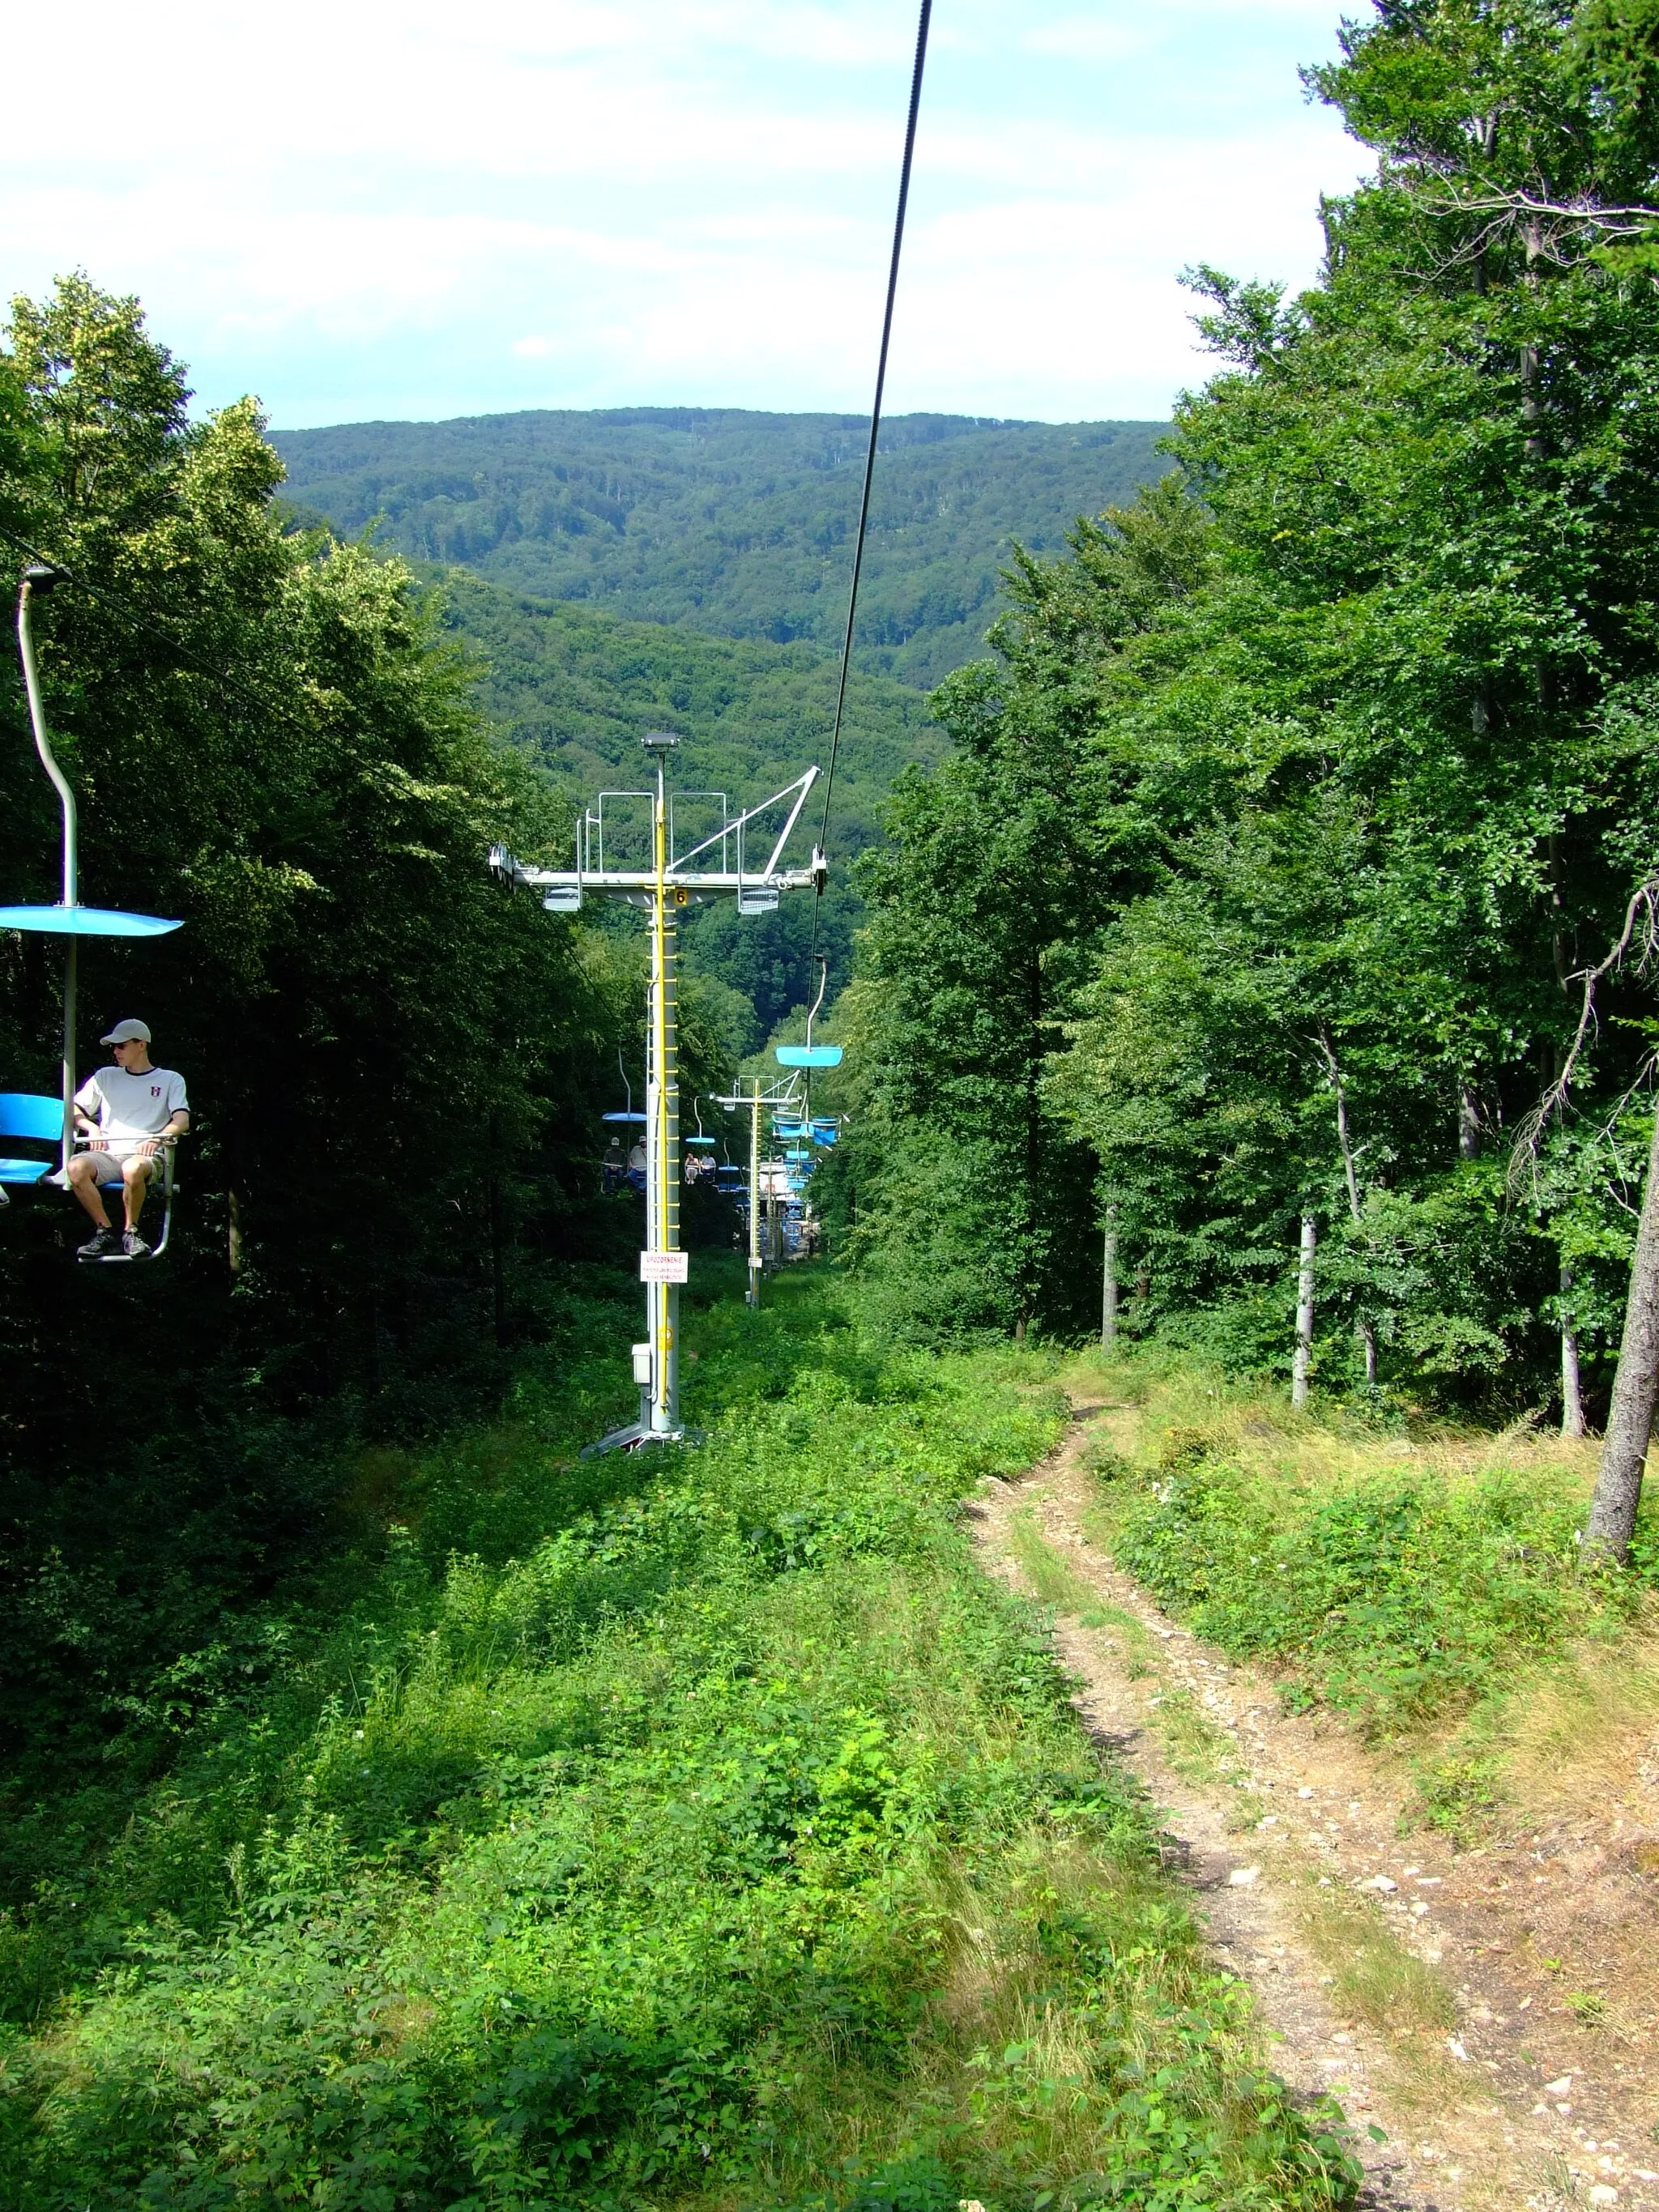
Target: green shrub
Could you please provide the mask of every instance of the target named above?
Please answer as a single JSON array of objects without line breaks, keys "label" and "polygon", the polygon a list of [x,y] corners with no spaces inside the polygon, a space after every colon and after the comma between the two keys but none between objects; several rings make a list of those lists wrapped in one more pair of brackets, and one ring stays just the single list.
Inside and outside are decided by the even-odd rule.
[{"label": "green shrub", "polygon": [[1583,1573],[1577,1559],[1584,1502],[1554,1469],[1492,1470],[1457,1482],[1428,1471],[1358,1476],[1305,1487],[1223,1458],[1202,1435],[1170,1432],[1158,1475],[1140,1480],[1112,1509],[1115,1553],[1122,1565],[1226,1651],[1291,1663],[1283,1694],[1292,1703],[1317,1697],[1380,1731],[1418,1725],[1483,1694],[1506,1663],[1559,1648],[1604,1613],[1633,1601],[1637,1577]]},{"label": "green shrub", "polygon": [[[1149,1818],[1124,1778],[1098,1766],[1036,1618],[978,1574],[955,1513],[978,1476],[1026,1464],[1054,1436],[1054,1417],[993,1363],[872,1352],[809,1278],[781,1287],[770,1313],[719,1310],[691,1328],[706,1446],[590,1470],[529,1384],[505,1431],[441,1452],[411,1481],[422,1513],[327,1623],[291,1630],[254,1690],[223,1709],[114,1849],[82,1867],[76,1897],[41,1905],[43,1923],[95,1919],[98,1943],[56,1954],[64,1994],[0,2053],[0,2203],[31,2212],[204,2212],[253,2204],[380,2212],[791,2200],[915,2212],[975,2194],[1000,2207],[1105,2196],[1147,2207],[1328,2206],[1352,2194],[1346,2154],[1254,2073],[1238,1987],[1208,1972],[1193,1922],[1159,1875]],[[521,1529],[528,1494],[547,1516],[533,1541],[502,1550],[489,1520]],[[438,1534],[465,1524],[479,1540],[437,1557]],[[762,1358],[787,1325],[794,1341],[776,1367]]]}]

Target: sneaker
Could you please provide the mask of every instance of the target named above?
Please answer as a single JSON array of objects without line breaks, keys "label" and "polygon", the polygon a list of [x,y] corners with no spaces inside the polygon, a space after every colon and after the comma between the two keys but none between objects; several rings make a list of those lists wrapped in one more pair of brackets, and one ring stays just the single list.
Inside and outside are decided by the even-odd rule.
[{"label": "sneaker", "polygon": [[101,1259],[112,1255],[123,1249],[123,1238],[113,1228],[105,1227],[98,1230],[90,1240],[78,1249],[77,1257],[85,1260]]},{"label": "sneaker", "polygon": [[125,1231],[121,1238],[121,1246],[125,1256],[130,1260],[142,1260],[151,1256],[151,1247],[137,1231]]}]

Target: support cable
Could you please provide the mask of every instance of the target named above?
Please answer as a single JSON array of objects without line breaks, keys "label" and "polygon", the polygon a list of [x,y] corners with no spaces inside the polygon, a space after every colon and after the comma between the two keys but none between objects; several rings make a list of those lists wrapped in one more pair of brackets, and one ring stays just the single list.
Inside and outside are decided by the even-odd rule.
[{"label": "support cable", "polygon": [[[875,388],[855,540],[835,715],[818,844],[827,852],[828,828],[846,697],[887,366],[930,24],[932,0],[921,0]],[[815,888],[810,965],[817,957],[821,892]]]}]

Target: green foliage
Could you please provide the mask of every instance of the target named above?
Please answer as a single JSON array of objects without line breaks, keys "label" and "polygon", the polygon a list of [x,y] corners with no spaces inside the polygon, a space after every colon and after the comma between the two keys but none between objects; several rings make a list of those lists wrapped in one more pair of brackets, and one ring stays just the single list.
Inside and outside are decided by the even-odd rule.
[{"label": "green foliage", "polygon": [[1420,1470],[1305,1485],[1229,1462],[1195,1437],[1176,1437],[1156,1474],[1123,1478],[1107,1492],[1115,1558],[1201,1632],[1236,1656],[1266,1657],[1288,1667],[1286,1696],[1328,1703],[1379,1734],[1407,1730],[1469,1706],[1516,1664],[1559,1650],[1602,1618],[1622,1618],[1637,1601],[1637,1584],[1581,1573],[1577,1555],[1586,1502],[1554,1469],[1496,1469],[1456,1480]]},{"label": "green foliage", "polygon": [[[483,658],[477,698],[496,726],[552,769],[561,791],[586,799],[623,773],[638,782],[638,741],[647,731],[670,727],[686,741],[675,773],[686,785],[724,790],[734,808],[757,801],[821,755],[834,720],[836,665],[812,647],[702,635],[691,629],[632,621],[581,605],[518,596],[457,568],[444,575],[443,623]],[[903,684],[855,671],[849,680],[846,726],[849,742],[837,769],[836,819],[843,848],[858,849],[878,835],[878,815],[890,787],[908,764],[936,764],[946,749],[921,695]]]},{"label": "green foliage", "polygon": [[[1580,975],[1601,958],[1651,868],[1656,829],[1653,598],[1659,581],[1659,418],[1653,404],[1659,301],[1645,269],[1658,165],[1644,14],[1527,1],[1414,0],[1342,31],[1343,59],[1310,81],[1381,157],[1376,177],[1322,210],[1330,252],[1319,283],[1299,297],[1205,268],[1193,274],[1219,372],[1180,406],[1171,445],[1182,474],[1073,533],[1064,557],[1016,560],[994,660],[952,675],[935,706],[960,755],[895,806],[895,854],[872,872],[868,969],[908,1093],[877,1058],[884,1111],[970,1150],[981,1134],[905,994],[908,972],[948,1010],[943,1036],[1006,1051],[1023,1028],[1054,1127],[1009,1243],[1066,1252],[1061,1282],[1083,1271],[1083,1207],[1060,1138],[1085,1141],[1097,1163],[1091,1212],[1115,1216],[1129,1333],[1159,1332],[1263,1373],[1288,1369],[1300,1218],[1318,1226],[1316,1370],[1328,1386],[1360,1382],[1373,1353],[1382,1389],[1514,1411],[1556,1389],[1562,1319],[1577,1325],[1594,1404],[1618,1328],[1650,1054],[1650,994],[1633,967],[1608,978],[1565,1115],[1510,1189],[1506,1156],[1562,1064],[1577,1019]],[[915,1251],[929,1236],[878,1202],[865,1218],[881,1249]],[[1018,895],[1020,935],[986,929]],[[1019,1073],[993,1061],[1012,1109]]]},{"label": "green foliage", "polygon": [[[587,601],[634,619],[746,638],[809,641],[819,654],[838,653],[868,420],[706,410],[643,409],[586,413],[541,411],[429,424],[373,423],[276,434],[294,503],[350,536],[377,522],[386,542],[410,559],[465,564],[506,587],[544,599]],[[1154,445],[1162,425],[1139,423],[1038,424],[915,415],[884,422],[860,596],[858,665],[916,685],[931,684],[974,653],[994,608],[997,572],[1013,542],[1053,548],[1078,512],[1096,513],[1165,470]]]},{"label": "green foliage", "polygon": [[200,1710],[181,1758],[112,1843],[42,1890],[7,1929],[10,1993],[0,2200],[35,2211],[82,2205],[611,2206],[760,2195],[772,2203],[920,2208],[976,2192],[991,2202],[1316,2207],[1350,2202],[1355,2173],[1324,2112],[1306,2121],[1250,2063],[1239,1987],[1205,1967],[1194,1922],[1158,1875],[1147,1812],[1076,1732],[1062,1676],[1032,1620],[982,1582],[954,1518],[963,1491],[1042,1449],[1054,1424],[1016,1373],[883,1352],[860,1339],[812,1279],[783,1283],[768,1310],[718,1305],[690,1326],[694,1402],[708,1444],[672,1458],[578,1462],[571,1447],[601,1411],[590,1373],[526,1366],[509,1423],[400,1468],[384,1548],[266,1617],[258,1671],[228,1674]]},{"label": "green foliage", "polygon": [[[10,362],[31,409],[39,466],[13,483],[29,538],[72,572],[36,618],[46,710],[81,806],[82,896],[184,918],[173,938],[88,948],[81,962],[82,1063],[96,1065],[98,1032],[137,1005],[152,1023],[159,1055],[186,1073],[198,1123],[187,1158],[186,1293],[215,1352],[235,1322],[216,1261],[234,1192],[242,1228],[241,1309],[259,1313],[248,1352],[287,1373],[286,1404],[376,1386],[388,1359],[429,1366],[434,1339],[487,1292],[490,1191],[559,1115],[593,1142],[578,1070],[609,1018],[567,929],[496,896],[478,863],[490,837],[537,836],[544,800],[516,757],[489,744],[466,699],[465,671],[401,568],[350,549],[283,536],[269,506],[281,470],[248,404],[189,426],[182,371],[146,333],[135,302],[109,301],[77,277],[43,307],[15,304]],[[56,897],[57,801],[36,763],[15,665],[0,679],[0,707],[19,793],[4,830],[4,871],[12,896]],[[10,1084],[56,1089],[56,949],[14,936],[3,951],[9,1010],[0,1038]],[[76,1391],[38,1338],[8,1381],[12,1401],[37,1406]],[[49,1242],[47,1209],[33,1206],[6,1248],[15,1304],[21,1243]],[[417,1174],[429,1188],[418,1212],[403,1202]]]},{"label": "green foliage", "polygon": [[1057,635],[1036,641],[1010,618],[998,628],[1003,670],[982,664],[959,672],[934,695],[933,708],[957,749],[932,775],[912,771],[897,784],[888,815],[888,843],[860,863],[858,882],[871,906],[859,981],[846,1003],[860,1113],[824,1182],[826,1212],[872,1285],[884,1285],[890,1318],[935,1335],[979,1328],[1076,1328],[1092,1304],[1091,1160],[1043,1103],[1042,1083],[1109,880],[1110,855],[1080,810],[1076,754],[1094,716],[1087,690],[1063,673],[1085,596],[1123,631],[1146,620],[1164,589],[1195,580],[1206,559],[1204,532],[1174,483],[1103,526],[1078,525],[1075,563],[1059,573],[1026,557],[1007,580],[1018,606],[1052,611]]},{"label": "green foliage", "polygon": [[[343,1458],[362,1436],[410,1436],[477,1413],[504,1389],[520,1330],[561,1334],[641,1239],[635,1206],[599,1201],[600,1072],[641,1034],[638,942],[581,933],[491,885],[482,857],[495,836],[532,848],[558,820],[525,756],[491,739],[470,698],[468,670],[408,569],[325,539],[284,534],[270,507],[281,466],[247,404],[191,424],[184,371],[147,332],[138,307],[73,277],[45,302],[16,301],[0,365],[0,524],[71,572],[36,611],[46,709],[80,807],[83,899],[183,918],[175,935],[140,944],[88,940],[79,959],[80,1065],[89,1072],[111,1020],[136,1012],[155,1029],[157,1059],[185,1073],[194,1114],[170,1261],[161,1270],[76,1269],[79,1211],[50,1188],[15,1196],[0,1240],[0,1504],[9,1532],[0,1593],[9,1822],[30,1828],[3,1887],[27,1891],[38,1759],[102,1778],[102,1822],[171,1760],[176,1728],[261,1653],[245,1613],[343,1540],[332,1507]],[[13,796],[0,834],[6,897],[56,900],[59,815],[33,750],[15,654],[0,659],[0,729]],[[12,933],[0,944],[0,1082],[57,1092],[62,954],[50,939]],[[691,988],[684,1048],[687,1080],[706,1090],[727,1064],[731,1008]]]}]

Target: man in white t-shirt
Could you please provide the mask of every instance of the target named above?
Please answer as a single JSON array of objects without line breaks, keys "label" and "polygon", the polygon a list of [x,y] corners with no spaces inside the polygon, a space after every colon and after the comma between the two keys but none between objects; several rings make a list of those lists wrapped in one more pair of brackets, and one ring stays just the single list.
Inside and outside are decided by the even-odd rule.
[{"label": "man in white t-shirt", "polygon": [[[106,1258],[122,1251],[130,1259],[147,1258],[150,1249],[137,1231],[150,1178],[161,1170],[165,1146],[186,1131],[190,1124],[185,1085],[181,1075],[154,1066],[148,1053],[152,1034],[143,1021],[122,1019],[100,1042],[112,1048],[114,1065],[88,1079],[75,1097],[77,1128],[88,1140],[88,1149],[74,1156],[69,1169],[70,1185],[94,1222],[96,1233],[78,1252],[83,1259]],[[106,1211],[103,1192],[119,1185],[124,1192],[125,1233],[117,1234]]]}]

